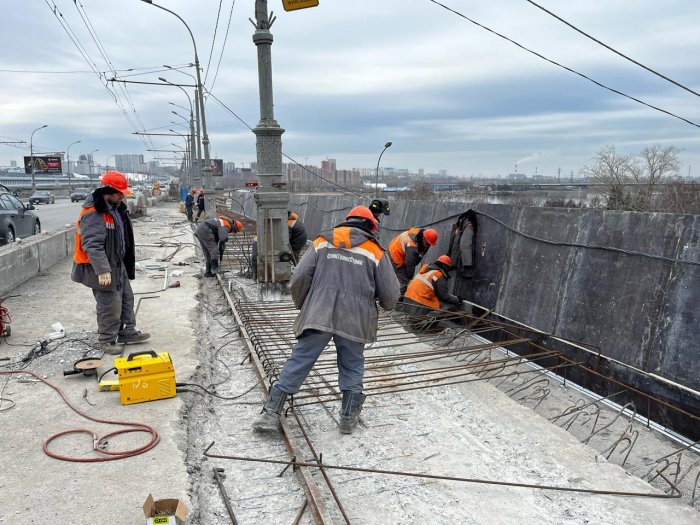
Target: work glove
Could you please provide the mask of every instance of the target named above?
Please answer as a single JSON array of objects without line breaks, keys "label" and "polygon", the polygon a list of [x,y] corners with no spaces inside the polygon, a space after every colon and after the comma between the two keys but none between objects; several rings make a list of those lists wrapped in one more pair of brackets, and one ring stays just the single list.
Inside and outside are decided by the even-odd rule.
[{"label": "work glove", "polygon": [[111,272],[104,272],[106,273],[99,274],[98,277],[98,282],[100,286],[102,286],[106,287],[111,285]]}]

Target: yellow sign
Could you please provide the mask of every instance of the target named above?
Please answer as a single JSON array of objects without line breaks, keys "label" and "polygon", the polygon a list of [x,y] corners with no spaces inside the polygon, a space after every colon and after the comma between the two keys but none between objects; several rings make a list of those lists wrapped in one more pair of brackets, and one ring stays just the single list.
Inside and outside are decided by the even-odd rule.
[{"label": "yellow sign", "polygon": [[285,11],[290,11],[302,9],[306,8],[315,7],[319,5],[319,0],[282,0],[283,6]]}]

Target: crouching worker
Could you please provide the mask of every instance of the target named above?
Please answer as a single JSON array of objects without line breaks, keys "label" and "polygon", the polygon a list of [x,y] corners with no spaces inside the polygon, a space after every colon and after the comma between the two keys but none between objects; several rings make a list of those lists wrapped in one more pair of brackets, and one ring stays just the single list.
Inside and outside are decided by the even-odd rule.
[{"label": "crouching worker", "polygon": [[359,206],[352,209],[343,223],[335,227],[332,231],[317,238],[297,266],[290,283],[293,301],[300,312],[294,324],[294,332],[298,340],[288,360],[281,371],[279,381],[273,384],[261,415],[253,424],[254,429],[260,431],[275,431],[278,427],[280,414],[288,395],[296,394],[318,358],[331,339],[335,342],[342,400],[340,415],[340,432],[349,435],[356,424],[365,398],[363,394],[364,357],[363,353],[365,344],[376,340],[378,313],[376,302],[387,311],[393,309],[399,297],[399,286],[388,256],[375,237],[378,225],[368,207]]},{"label": "crouching worker", "polygon": [[413,325],[425,328],[430,328],[434,325],[439,323],[441,318],[447,318],[452,317],[450,313],[461,309],[462,303],[458,297],[449,293],[448,288],[448,273],[453,269],[450,257],[442,254],[433,264],[425,264],[417,275],[412,279],[408,285],[404,299],[404,310],[408,315]]},{"label": "crouching worker", "polygon": [[415,270],[426,254],[430,247],[435,246],[438,239],[438,233],[435,229],[412,228],[397,236],[390,242],[388,248],[392,263],[393,268],[400,284],[400,292],[402,296],[405,294],[406,288],[409,282],[414,276]]},{"label": "crouching worker", "polygon": [[204,254],[206,266],[205,277],[212,277],[216,274],[224,271],[219,267],[220,246],[228,240],[229,233],[235,233],[241,231],[243,227],[239,221],[228,222],[229,220],[217,217],[206,220],[198,225],[195,234],[200,243]]}]

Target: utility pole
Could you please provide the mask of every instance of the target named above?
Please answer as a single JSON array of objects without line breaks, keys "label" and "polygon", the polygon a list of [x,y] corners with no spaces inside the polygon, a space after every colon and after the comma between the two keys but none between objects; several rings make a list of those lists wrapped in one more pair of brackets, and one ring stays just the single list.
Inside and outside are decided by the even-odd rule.
[{"label": "utility pole", "polygon": [[252,40],[257,47],[260,107],[260,121],[253,131],[256,136],[257,170],[259,186],[255,196],[257,208],[258,252],[258,278],[260,282],[269,283],[280,281],[289,281],[291,277],[291,251],[289,245],[287,218],[289,199],[287,184],[283,179],[282,146],[281,136],[285,130],[281,128],[274,118],[271,47],[274,39],[269,29],[276,19],[270,20],[267,8],[267,0],[255,0],[255,30]]}]

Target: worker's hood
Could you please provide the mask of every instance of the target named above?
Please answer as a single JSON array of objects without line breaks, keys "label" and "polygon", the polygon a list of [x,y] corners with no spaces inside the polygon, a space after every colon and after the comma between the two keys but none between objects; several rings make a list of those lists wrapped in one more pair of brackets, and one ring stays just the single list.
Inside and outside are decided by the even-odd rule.
[{"label": "worker's hood", "polygon": [[362,228],[355,224],[344,223],[337,226],[330,232],[325,232],[319,235],[338,248],[350,248],[358,246],[368,240],[378,244],[377,240],[373,233]]}]

